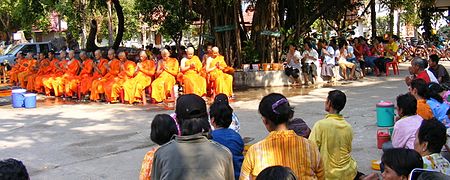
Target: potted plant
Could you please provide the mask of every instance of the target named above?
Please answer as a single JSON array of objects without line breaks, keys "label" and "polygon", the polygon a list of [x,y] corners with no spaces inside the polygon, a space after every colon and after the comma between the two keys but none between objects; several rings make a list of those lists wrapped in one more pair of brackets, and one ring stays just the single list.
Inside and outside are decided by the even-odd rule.
[{"label": "potted plant", "polygon": [[[259,69],[259,65],[258,62],[260,61],[258,52],[257,52],[253,41],[249,40],[245,41],[244,40],[243,55],[244,60],[243,69],[244,71],[248,71],[251,69],[253,69],[255,71]],[[258,66],[253,66],[256,65]]]}]

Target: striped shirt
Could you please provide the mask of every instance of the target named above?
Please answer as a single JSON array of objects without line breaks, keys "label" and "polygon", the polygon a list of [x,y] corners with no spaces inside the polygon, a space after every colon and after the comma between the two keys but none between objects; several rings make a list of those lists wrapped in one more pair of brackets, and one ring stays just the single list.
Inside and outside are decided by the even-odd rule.
[{"label": "striped shirt", "polygon": [[295,134],[295,132],[291,130],[283,130],[281,131],[272,131],[266,138],[250,147],[244,159],[241,171],[240,180],[245,180],[254,178],[263,170],[268,167],[277,165],[290,167],[299,179],[324,179],[324,167],[317,146],[309,140]]}]

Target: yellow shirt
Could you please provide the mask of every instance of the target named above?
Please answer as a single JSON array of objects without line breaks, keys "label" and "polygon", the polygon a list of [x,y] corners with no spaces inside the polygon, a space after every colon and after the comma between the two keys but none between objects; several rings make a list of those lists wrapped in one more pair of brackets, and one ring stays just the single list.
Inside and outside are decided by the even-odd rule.
[{"label": "yellow shirt", "polygon": [[[391,43],[386,45],[386,49],[389,49],[394,52],[397,53],[398,49],[398,46],[396,42],[395,41]],[[384,57],[389,58],[393,59],[394,57],[394,56],[387,52],[386,51],[386,56]]]},{"label": "yellow shirt", "polygon": [[357,164],[355,160],[351,156],[352,147],[353,131],[351,125],[344,119],[342,115],[334,114],[329,114],[322,120],[316,122],[313,128],[309,137],[309,140],[316,143],[319,149],[322,158],[324,163],[325,173],[325,179],[330,179],[343,180],[347,179],[352,180],[354,179],[357,173]]},{"label": "yellow shirt", "polygon": [[250,147],[244,159],[241,170],[240,180],[245,180],[255,178],[263,170],[268,167],[277,165],[290,167],[299,179],[324,179],[324,169],[320,154],[316,146],[312,142],[307,139],[297,135],[291,130],[285,130],[281,131],[272,131],[266,138]]},{"label": "yellow shirt", "polygon": [[422,99],[418,100],[417,101],[417,114],[421,116],[424,120],[428,120],[432,118],[433,118],[433,113],[430,107],[426,102],[426,100]]}]

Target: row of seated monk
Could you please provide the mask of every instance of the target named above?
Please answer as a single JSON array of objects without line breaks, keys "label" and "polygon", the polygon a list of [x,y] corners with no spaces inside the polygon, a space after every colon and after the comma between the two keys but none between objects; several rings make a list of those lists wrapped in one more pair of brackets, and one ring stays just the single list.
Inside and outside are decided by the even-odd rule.
[{"label": "row of seated monk", "polygon": [[147,89],[153,102],[160,102],[173,97],[174,85],[178,83],[183,86],[183,94],[195,94],[206,97],[208,89],[210,95],[223,93],[231,97],[232,95],[233,69],[226,64],[224,57],[220,55],[218,47],[212,47],[203,58],[203,62],[195,55],[193,48],[188,48],[185,55],[180,62],[175,58],[170,58],[170,52],[164,48],[161,52],[161,59],[155,60],[147,55],[145,51],[139,52],[139,62],[128,60],[125,52],[118,53],[117,58],[114,50],[110,49],[106,58],[102,57],[102,52],[98,50],[94,52],[95,61],[88,57],[86,52],[81,52],[77,60],[74,51],[70,51],[67,59],[65,50],[60,53],[59,58],[55,57],[54,52],[49,52],[47,58],[44,53],[39,54],[38,60],[33,58],[33,54],[29,52],[25,58],[22,53],[18,53],[15,64],[9,72],[11,84],[27,89],[27,91],[41,93],[49,96],[53,95],[57,97],[72,97],[78,95],[78,98],[88,98],[93,101],[117,102],[121,99],[131,104],[146,101],[146,91]]}]

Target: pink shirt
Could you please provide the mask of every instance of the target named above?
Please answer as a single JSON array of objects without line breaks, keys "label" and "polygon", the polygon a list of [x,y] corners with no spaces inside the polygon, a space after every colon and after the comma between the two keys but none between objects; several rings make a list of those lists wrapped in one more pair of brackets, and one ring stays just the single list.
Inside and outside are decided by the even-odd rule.
[{"label": "pink shirt", "polygon": [[401,148],[414,149],[414,144],[416,132],[417,132],[421,124],[423,119],[422,117],[418,115],[413,115],[415,116],[411,116],[405,117],[397,121],[394,126],[394,129],[392,137],[392,144],[394,148]]}]

